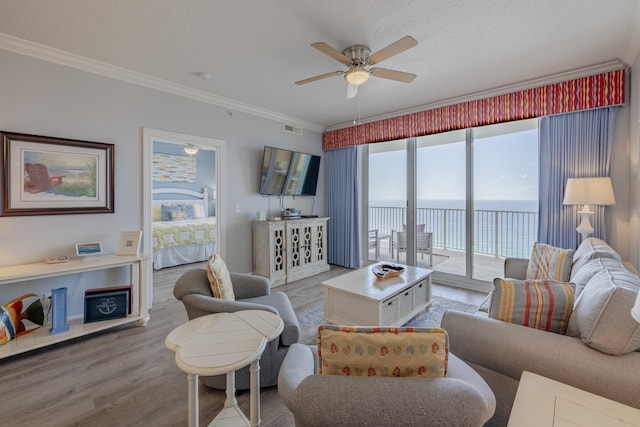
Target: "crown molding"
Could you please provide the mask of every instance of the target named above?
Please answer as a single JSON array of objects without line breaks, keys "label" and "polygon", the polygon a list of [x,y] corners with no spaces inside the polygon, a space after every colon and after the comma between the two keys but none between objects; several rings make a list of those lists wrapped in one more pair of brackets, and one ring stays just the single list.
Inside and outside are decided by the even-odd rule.
[{"label": "crown molding", "polygon": [[321,125],[278,113],[265,109],[199,90],[141,73],[84,57],[68,52],[18,38],[4,33],[0,33],[0,49],[80,70],[113,79],[210,104],[227,109],[271,120],[301,127],[305,129],[322,133],[325,129]]},{"label": "crown molding", "polygon": [[[469,94],[458,97],[442,100],[408,109],[384,114],[359,120],[357,124],[364,124],[411,114],[429,110],[492,97],[532,88],[549,85],[565,81],[616,70],[625,69],[629,68],[628,64],[621,60],[615,60],[582,68],[542,77]],[[327,132],[351,127],[355,126],[352,121],[327,127],[324,132]]]}]

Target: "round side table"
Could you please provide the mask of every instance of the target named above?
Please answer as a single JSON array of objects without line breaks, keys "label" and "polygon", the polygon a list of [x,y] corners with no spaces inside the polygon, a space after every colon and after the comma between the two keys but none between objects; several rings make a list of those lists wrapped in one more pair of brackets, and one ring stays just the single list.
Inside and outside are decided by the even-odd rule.
[{"label": "round side table", "polygon": [[[176,353],[175,358],[177,366],[188,375],[188,388],[189,410],[188,419],[190,427],[199,427],[198,375],[210,376],[226,374],[226,398],[224,408],[209,425],[216,425],[217,421],[226,423],[234,419],[250,426],[260,426],[259,373],[259,360],[267,343],[277,337],[283,331],[283,320],[271,312],[260,310],[248,310],[231,313],[217,313],[193,319],[175,328],[165,339],[165,346]],[[235,375],[234,371],[250,364],[250,420],[240,411],[235,398]]]}]

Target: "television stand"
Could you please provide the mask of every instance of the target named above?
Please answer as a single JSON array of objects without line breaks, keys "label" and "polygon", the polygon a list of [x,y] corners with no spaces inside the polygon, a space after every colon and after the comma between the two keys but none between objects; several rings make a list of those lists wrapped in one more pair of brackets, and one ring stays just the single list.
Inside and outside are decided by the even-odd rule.
[{"label": "television stand", "polygon": [[283,217],[281,221],[253,221],[253,273],[269,278],[272,288],[330,270],[327,260],[327,218],[292,219]]}]

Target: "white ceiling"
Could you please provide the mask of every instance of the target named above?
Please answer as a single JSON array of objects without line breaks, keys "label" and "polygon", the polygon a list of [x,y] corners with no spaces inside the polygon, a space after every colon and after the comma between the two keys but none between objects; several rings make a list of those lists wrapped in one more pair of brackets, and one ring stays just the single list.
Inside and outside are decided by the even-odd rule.
[{"label": "white ceiling", "polygon": [[[343,127],[359,117],[362,121],[400,111],[405,112],[451,100],[508,90],[523,82],[561,80],[578,70],[578,75],[632,63],[640,49],[640,0],[300,0],[0,0],[0,48],[102,73],[111,65],[111,75],[120,78],[131,73],[132,79],[229,108],[278,119],[316,130]],[[340,51],[353,44],[364,44],[376,51],[408,34],[418,40],[418,46],[383,62],[379,66],[418,74],[418,78],[408,84],[373,77],[361,87],[355,100],[345,99],[346,83],[340,75],[297,87],[293,81],[345,68],[341,64],[309,45],[322,40]],[[209,73],[210,80],[197,79],[196,73]]]}]

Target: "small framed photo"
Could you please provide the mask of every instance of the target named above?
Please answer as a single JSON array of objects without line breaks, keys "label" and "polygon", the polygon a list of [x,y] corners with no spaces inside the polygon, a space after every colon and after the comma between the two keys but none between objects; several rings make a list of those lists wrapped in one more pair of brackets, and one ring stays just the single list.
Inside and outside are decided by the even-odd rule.
[{"label": "small framed photo", "polygon": [[102,253],[102,249],[101,242],[92,242],[88,243],[80,243],[76,244],[76,255],[81,257],[88,256],[98,255]]},{"label": "small framed photo", "polygon": [[117,255],[138,255],[141,243],[142,231],[125,231],[121,233],[120,238],[117,250]]}]

